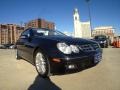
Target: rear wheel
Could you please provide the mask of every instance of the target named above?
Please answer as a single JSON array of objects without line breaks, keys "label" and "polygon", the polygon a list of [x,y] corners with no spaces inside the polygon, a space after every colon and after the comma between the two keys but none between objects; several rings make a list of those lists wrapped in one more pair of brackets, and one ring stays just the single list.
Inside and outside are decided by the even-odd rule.
[{"label": "rear wheel", "polygon": [[18,53],[18,49],[16,52],[16,60],[20,60],[21,58]]},{"label": "rear wheel", "polygon": [[47,57],[39,50],[37,51],[36,52],[34,57],[35,63],[35,65],[36,69],[40,76],[45,78],[49,76],[49,63]]}]

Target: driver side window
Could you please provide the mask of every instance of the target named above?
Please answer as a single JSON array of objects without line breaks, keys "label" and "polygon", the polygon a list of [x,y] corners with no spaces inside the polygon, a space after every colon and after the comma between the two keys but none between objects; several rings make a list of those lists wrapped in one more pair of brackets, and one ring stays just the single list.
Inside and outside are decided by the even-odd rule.
[{"label": "driver side window", "polygon": [[29,32],[31,31],[27,30],[25,31],[20,35],[22,36],[26,35],[26,36],[31,33]]},{"label": "driver side window", "polygon": [[28,30],[24,31],[21,35],[20,38],[24,38],[22,39],[29,37],[30,37],[30,30]]}]

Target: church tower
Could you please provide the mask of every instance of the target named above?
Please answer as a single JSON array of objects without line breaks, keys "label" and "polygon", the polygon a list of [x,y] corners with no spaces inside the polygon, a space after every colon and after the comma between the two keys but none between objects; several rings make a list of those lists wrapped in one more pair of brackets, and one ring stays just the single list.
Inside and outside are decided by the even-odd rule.
[{"label": "church tower", "polygon": [[82,38],[82,30],[80,20],[79,13],[77,7],[76,9],[75,7],[73,16],[74,20],[74,36],[77,37]]}]

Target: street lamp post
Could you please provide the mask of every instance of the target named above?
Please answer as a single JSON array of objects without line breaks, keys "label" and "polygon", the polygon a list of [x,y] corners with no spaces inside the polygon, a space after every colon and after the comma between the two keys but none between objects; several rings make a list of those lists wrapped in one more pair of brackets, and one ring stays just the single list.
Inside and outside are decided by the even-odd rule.
[{"label": "street lamp post", "polygon": [[92,25],[91,18],[90,5],[90,0],[86,0],[88,8],[89,16],[90,24],[91,34],[91,38],[92,36]]}]

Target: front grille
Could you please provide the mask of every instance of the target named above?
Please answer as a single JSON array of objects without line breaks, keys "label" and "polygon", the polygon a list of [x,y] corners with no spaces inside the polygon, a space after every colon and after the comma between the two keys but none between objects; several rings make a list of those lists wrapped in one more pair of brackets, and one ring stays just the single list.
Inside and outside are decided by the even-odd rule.
[{"label": "front grille", "polygon": [[98,44],[92,44],[92,45],[95,51],[96,50],[100,48]]},{"label": "front grille", "polygon": [[100,47],[99,46],[98,44],[86,44],[84,45],[80,45],[79,48],[83,51],[87,52],[96,50]]},{"label": "front grille", "polygon": [[85,51],[89,52],[87,51],[92,51],[93,49],[93,47],[89,44],[85,44],[87,45],[80,45],[81,50],[87,52]]}]

